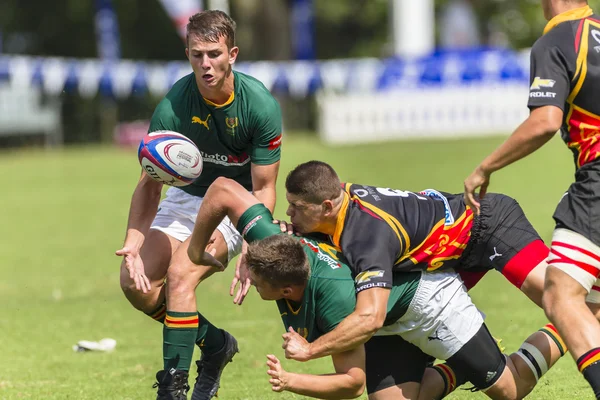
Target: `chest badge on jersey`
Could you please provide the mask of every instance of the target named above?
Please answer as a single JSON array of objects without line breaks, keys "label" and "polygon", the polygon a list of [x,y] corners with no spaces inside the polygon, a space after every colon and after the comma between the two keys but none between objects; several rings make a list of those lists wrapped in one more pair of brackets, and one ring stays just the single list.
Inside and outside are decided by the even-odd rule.
[{"label": "chest badge on jersey", "polygon": [[207,130],[210,130],[210,126],[209,128],[208,122],[211,116],[211,114],[208,114],[205,120],[200,119],[200,117],[194,116],[192,118],[192,124],[197,123],[204,126]]},{"label": "chest badge on jersey", "polygon": [[233,135],[231,136],[235,135],[235,128],[238,127],[238,117],[230,117],[225,119],[225,123],[227,128],[226,130],[228,134]]}]

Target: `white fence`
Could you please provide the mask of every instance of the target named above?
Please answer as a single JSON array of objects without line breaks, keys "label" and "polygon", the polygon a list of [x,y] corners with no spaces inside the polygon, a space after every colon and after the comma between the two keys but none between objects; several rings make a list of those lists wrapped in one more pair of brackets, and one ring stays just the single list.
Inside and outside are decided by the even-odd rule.
[{"label": "white fence", "polygon": [[318,113],[318,129],[320,137],[326,142],[332,144],[347,144],[391,140],[425,138],[453,138],[505,134],[510,133],[526,118],[529,112],[527,107],[528,89],[524,83],[513,82],[494,86],[483,85],[471,86],[414,88],[389,92],[354,94],[335,94],[321,93],[317,95]]}]

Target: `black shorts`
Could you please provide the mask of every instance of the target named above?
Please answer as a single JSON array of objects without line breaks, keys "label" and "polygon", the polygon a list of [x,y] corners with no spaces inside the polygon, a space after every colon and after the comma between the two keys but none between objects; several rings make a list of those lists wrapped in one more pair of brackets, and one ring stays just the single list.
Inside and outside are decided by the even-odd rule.
[{"label": "black shorts", "polygon": [[471,233],[471,237],[459,264],[456,268],[473,271],[481,271],[495,269],[501,272],[514,256],[533,242],[541,239],[539,235],[528,220],[518,202],[512,198],[502,194],[489,193],[481,201],[481,214],[475,217]]},{"label": "black shorts", "polygon": [[[394,386],[409,382],[421,382],[426,368],[431,365],[432,358],[413,345],[407,342],[399,336],[374,336],[365,344],[366,356],[366,378],[367,390],[369,394]],[[447,360],[447,364],[451,366],[457,375],[469,381],[479,389],[485,389],[493,385],[500,377],[507,363],[505,357],[500,351],[496,343],[484,323],[479,331],[457,352]]]},{"label": "black shorts", "polygon": [[562,228],[570,230],[580,234],[600,247],[600,159],[583,166],[576,172],[575,176],[576,180],[561,199],[557,207],[553,216],[556,223],[556,228]]},{"label": "black shorts", "polygon": [[505,368],[506,364],[506,358],[501,352],[496,342],[489,332],[485,324],[483,324],[479,331],[456,353],[446,361],[449,366],[480,390],[486,389],[490,387],[499,379]]},{"label": "black shorts", "polygon": [[366,359],[366,380],[367,390],[369,394],[394,386],[409,382],[421,382],[423,376],[426,368],[431,362],[432,358],[424,353],[417,347],[398,336],[375,336],[365,343]]}]

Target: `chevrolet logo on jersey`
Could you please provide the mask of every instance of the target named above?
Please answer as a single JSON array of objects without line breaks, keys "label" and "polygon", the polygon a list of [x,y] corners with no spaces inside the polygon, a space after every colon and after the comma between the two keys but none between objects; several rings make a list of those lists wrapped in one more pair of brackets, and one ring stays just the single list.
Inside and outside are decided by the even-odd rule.
[{"label": "chevrolet logo on jersey", "polygon": [[355,279],[355,281],[357,284],[369,282],[372,278],[376,278],[383,277],[384,273],[384,271],[380,270],[378,271],[365,271],[359,274]]},{"label": "chevrolet logo on jersey", "polygon": [[530,90],[538,90],[542,88],[551,88],[555,86],[556,81],[551,79],[543,79],[539,77],[535,77],[533,82],[530,88]]},{"label": "chevrolet logo on jersey", "polygon": [[209,113],[204,121],[198,117],[197,116],[193,116],[192,119],[192,124],[195,123],[201,124],[202,125],[208,130],[210,130],[210,128],[208,124],[208,121],[211,116]]}]

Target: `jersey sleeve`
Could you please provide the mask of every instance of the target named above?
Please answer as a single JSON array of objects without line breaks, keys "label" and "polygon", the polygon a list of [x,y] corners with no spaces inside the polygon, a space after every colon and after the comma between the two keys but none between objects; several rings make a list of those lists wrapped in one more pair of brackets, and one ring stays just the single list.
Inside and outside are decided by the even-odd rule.
[{"label": "jersey sleeve", "polygon": [[238,220],[237,229],[247,242],[250,243],[271,236],[281,233],[279,225],[273,223],[273,216],[267,207],[262,204],[255,204],[246,210]]},{"label": "jersey sleeve", "polygon": [[347,231],[345,226],[341,244],[342,251],[355,275],[355,284],[356,292],[375,287],[392,288],[392,270],[395,262],[402,251],[401,239],[395,231],[384,221],[364,214],[360,226],[352,228],[361,230],[355,234]]},{"label": "jersey sleeve", "polygon": [[564,111],[565,103],[570,91],[570,85],[569,70],[566,56],[558,45],[554,44],[550,44],[547,38],[543,37],[539,40],[534,45],[531,51],[530,72],[530,85],[528,107],[531,109],[538,107],[551,105],[559,107]]},{"label": "jersey sleeve", "polygon": [[317,328],[324,334],[331,331],[344,319],[354,311],[356,303],[356,297],[354,291],[354,285],[349,273],[347,277],[338,279],[331,277],[324,278],[318,277],[313,277],[315,288],[316,320]]},{"label": "jersey sleeve", "polygon": [[252,163],[260,165],[270,165],[280,160],[282,139],[282,119],[281,110],[276,100],[271,97],[269,101],[265,103],[255,112],[254,119],[254,124],[255,128],[251,144],[252,146],[250,154]]},{"label": "jersey sleeve", "polygon": [[152,116],[148,131],[149,133],[161,130],[166,130],[181,133],[181,126],[179,118],[177,118],[171,101],[166,96],[157,106]]}]

